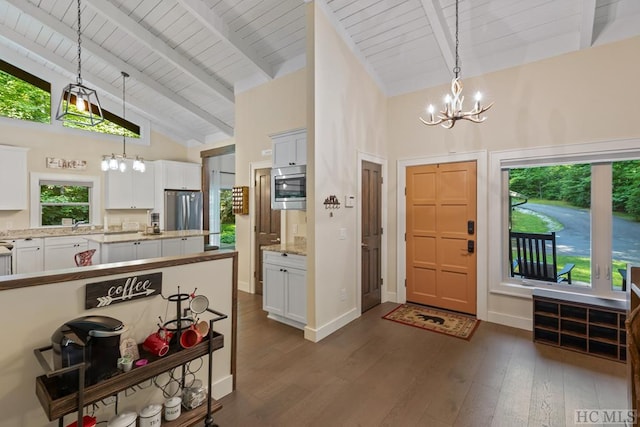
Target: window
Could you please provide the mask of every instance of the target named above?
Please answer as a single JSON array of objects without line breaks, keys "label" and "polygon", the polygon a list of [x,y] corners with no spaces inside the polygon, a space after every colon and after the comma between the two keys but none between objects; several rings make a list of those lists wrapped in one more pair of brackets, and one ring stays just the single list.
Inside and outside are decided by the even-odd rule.
[{"label": "window", "polygon": [[[622,299],[625,284],[623,277],[627,264],[640,264],[640,208],[640,153],[638,140],[621,140],[608,142],[496,152],[491,154],[490,188],[502,189],[489,195],[489,234],[498,237],[489,241],[489,256],[491,292],[514,295],[528,295],[532,286]],[[541,280],[514,272],[512,260],[515,246],[512,232],[539,233],[556,232],[557,273],[567,264],[572,265],[572,283]]]},{"label": "window", "polygon": [[81,183],[69,185],[64,183],[40,181],[40,215],[41,221],[40,225],[45,226],[57,226],[65,224],[65,221],[90,223],[90,199],[91,185]]},{"label": "window", "polygon": [[30,217],[31,227],[61,226],[68,223],[67,219],[73,222],[83,221],[87,224],[96,225],[100,223],[100,181],[98,177],[81,175],[52,174],[30,173]]},{"label": "window", "polygon": [[0,115],[6,117],[42,123],[51,123],[51,84],[14,66],[4,61],[0,60]]}]

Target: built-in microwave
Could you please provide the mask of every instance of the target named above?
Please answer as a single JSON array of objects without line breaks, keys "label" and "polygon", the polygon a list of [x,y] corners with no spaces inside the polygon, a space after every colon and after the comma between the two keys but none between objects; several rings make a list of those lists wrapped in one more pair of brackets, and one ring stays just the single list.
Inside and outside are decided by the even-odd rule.
[{"label": "built-in microwave", "polygon": [[271,205],[272,209],[281,210],[306,210],[306,166],[293,166],[277,168],[272,168],[271,173]]}]

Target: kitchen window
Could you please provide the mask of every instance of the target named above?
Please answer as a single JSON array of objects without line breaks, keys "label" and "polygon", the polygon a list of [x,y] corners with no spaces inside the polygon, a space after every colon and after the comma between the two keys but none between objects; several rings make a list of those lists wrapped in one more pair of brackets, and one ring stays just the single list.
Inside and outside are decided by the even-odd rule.
[{"label": "kitchen window", "polygon": [[68,225],[78,222],[95,225],[99,224],[99,214],[100,210],[99,199],[100,194],[99,181],[97,177],[54,174],[47,174],[31,173],[31,227],[38,227],[57,226]]}]

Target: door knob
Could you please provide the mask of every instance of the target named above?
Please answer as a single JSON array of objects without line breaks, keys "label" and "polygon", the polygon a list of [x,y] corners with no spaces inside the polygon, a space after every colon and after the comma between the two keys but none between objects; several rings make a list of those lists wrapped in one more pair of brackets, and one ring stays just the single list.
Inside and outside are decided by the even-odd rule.
[{"label": "door knob", "polygon": [[368,248],[368,244],[364,243],[361,243],[361,247],[364,248]]}]

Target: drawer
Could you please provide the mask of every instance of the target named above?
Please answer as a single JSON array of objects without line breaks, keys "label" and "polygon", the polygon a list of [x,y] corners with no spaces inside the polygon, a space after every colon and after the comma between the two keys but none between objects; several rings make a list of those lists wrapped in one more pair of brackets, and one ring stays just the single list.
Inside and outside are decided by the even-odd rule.
[{"label": "drawer", "polygon": [[41,247],[43,243],[43,239],[41,238],[27,238],[25,239],[17,239],[13,241],[15,248],[26,248]]},{"label": "drawer", "polygon": [[267,263],[274,264],[285,267],[296,268],[306,270],[306,256],[291,254],[269,251],[263,251],[263,263]]},{"label": "drawer", "polygon": [[87,243],[85,236],[59,236],[57,237],[48,237],[44,238],[44,242],[45,246],[66,245],[83,244]]}]

